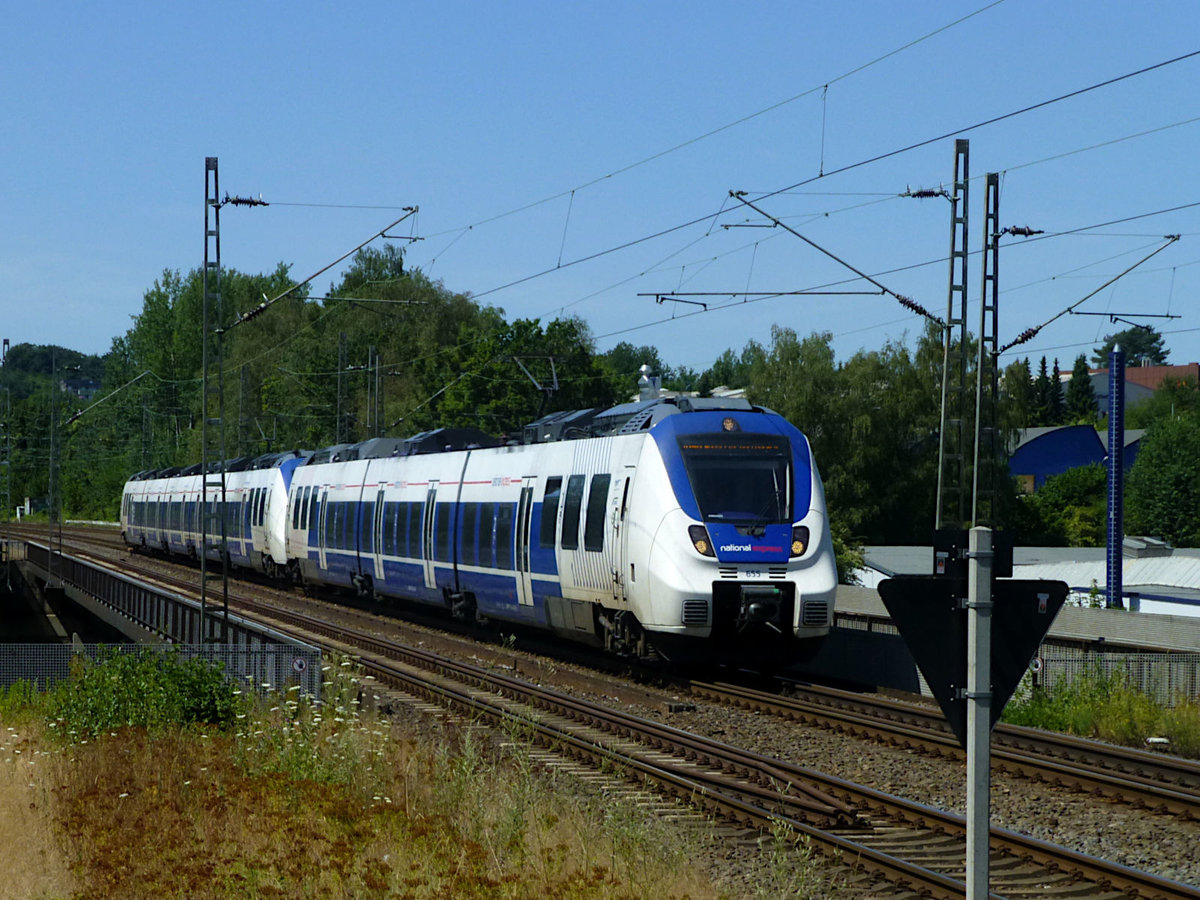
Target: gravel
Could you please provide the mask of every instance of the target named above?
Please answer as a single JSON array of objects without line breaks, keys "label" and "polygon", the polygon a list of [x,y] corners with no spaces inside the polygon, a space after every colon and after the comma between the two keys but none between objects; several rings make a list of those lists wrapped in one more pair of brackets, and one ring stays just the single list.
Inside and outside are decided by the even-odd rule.
[{"label": "gravel", "polygon": [[[634,709],[634,713],[765,755],[798,764],[959,815],[966,814],[966,763],[930,757],[782,720],[769,715],[698,702],[695,711],[666,714],[651,708]],[[1199,888],[1200,884],[1200,824],[1132,807],[1069,789],[993,773],[991,797],[992,824]]]}]

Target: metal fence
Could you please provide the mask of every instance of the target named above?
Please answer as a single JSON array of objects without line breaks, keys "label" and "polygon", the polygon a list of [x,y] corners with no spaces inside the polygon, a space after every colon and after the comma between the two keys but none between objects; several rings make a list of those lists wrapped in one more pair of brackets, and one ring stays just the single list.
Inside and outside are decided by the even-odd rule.
[{"label": "metal fence", "polygon": [[252,647],[217,644],[187,645],[180,644],[0,644],[0,688],[7,688],[19,680],[29,681],[42,690],[70,678],[73,665],[78,666],[80,660],[94,661],[107,653],[174,653],[184,660],[199,658],[209,660],[221,667],[227,677],[243,687],[251,687],[259,693],[299,685],[302,693],[312,697],[320,697],[322,656],[318,648],[284,644],[260,644]]},{"label": "metal fence", "polygon": [[1132,652],[1112,651],[1098,652],[1081,648],[1077,649],[1060,645],[1043,645],[1042,654],[1035,658],[1034,669],[1041,668],[1036,673],[1037,683],[1051,694],[1080,679],[1121,678],[1128,687],[1141,692],[1168,706],[1174,705],[1182,700],[1200,699],[1200,653],[1186,652]]}]

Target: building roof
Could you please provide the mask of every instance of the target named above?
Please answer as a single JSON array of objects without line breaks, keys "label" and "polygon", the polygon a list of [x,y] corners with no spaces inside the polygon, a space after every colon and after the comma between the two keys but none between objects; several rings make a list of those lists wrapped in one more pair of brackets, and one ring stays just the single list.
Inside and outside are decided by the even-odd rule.
[{"label": "building roof", "polygon": [[[1057,425],[1055,426],[1044,426],[1021,429],[1017,434],[1015,446],[1010,450],[1010,455],[1015,455],[1017,451],[1039,439],[1051,435],[1056,435],[1060,438],[1081,437],[1086,443],[1089,437],[1088,432],[1098,440],[1102,440],[1092,425]],[[1103,442],[1099,446],[1104,447]]]},{"label": "building roof", "polygon": [[[1146,433],[1146,429],[1127,429],[1124,433],[1123,447],[1127,448],[1141,440]],[[1107,431],[1102,431],[1097,433],[1106,453],[1108,452],[1108,435]]]},{"label": "building roof", "polygon": [[[1128,366],[1125,370],[1125,382],[1143,386],[1155,390],[1160,387],[1163,381],[1167,378],[1179,380],[1190,377],[1200,382],[1200,363],[1192,362],[1182,365],[1142,366]],[[1107,377],[1109,369],[1089,369],[1089,375],[1101,374]]]}]

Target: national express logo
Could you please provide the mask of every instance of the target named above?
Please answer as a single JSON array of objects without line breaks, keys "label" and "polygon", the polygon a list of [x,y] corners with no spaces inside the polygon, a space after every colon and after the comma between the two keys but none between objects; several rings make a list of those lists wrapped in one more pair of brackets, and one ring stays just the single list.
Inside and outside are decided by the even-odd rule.
[{"label": "national express logo", "polygon": [[782,548],[778,546],[773,546],[763,545],[756,547],[749,544],[725,544],[720,547],[721,552],[781,552]]}]

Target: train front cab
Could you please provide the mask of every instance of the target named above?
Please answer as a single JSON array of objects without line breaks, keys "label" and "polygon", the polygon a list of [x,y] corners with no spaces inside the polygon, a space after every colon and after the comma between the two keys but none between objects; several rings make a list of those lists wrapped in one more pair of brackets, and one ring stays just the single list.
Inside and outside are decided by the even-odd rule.
[{"label": "train front cab", "polygon": [[644,626],[654,632],[654,642],[667,655],[678,659],[695,654],[697,646],[716,656],[782,663],[812,652],[831,626],[837,578],[821,482],[804,435],[780,417],[760,412],[716,411],[669,417],[655,425],[639,466],[638,492],[631,504],[631,511],[664,509],[661,521],[640,521],[638,529],[654,538],[649,542],[632,541],[626,563]]}]

